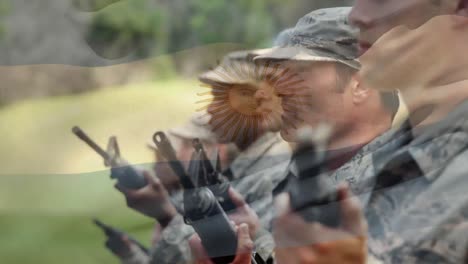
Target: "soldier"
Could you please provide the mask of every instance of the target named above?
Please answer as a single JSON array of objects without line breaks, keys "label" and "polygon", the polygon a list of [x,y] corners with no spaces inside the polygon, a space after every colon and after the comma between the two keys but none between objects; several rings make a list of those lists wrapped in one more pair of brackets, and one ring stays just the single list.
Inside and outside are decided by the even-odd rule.
[{"label": "soldier", "polygon": [[[467,187],[465,162],[468,157],[467,144],[468,132],[466,127],[467,99],[466,80],[468,76],[466,52],[458,52],[465,48],[468,39],[467,20],[467,2],[460,0],[424,1],[411,0],[402,5],[396,1],[388,1],[384,4],[377,4],[370,1],[357,1],[349,19],[360,28],[360,40],[366,69],[362,74],[364,79],[379,89],[395,90],[397,84],[410,110],[410,118],[396,135],[393,146],[382,153],[374,162],[376,183],[365,212],[370,229],[370,252],[386,262],[397,263],[462,263],[468,244],[467,212],[468,200],[464,191]],[[393,58],[389,67],[383,68],[381,55]],[[369,70],[369,66],[380,70],[381,74]],[[395,84],[386,83],[397,76]],[[393,206],[388,207],[390,200]]]},{"label": "soldier", "polygon": [[[248,58],[248,51],[229,55],[218,68],[200,76],[200,80],[208,85],[215,98],[207,107],[211,117],[209,124],[219,143],[226,143],[233,142],[241,152],[229,165],[223,173],[231,182],[231,186],[244,197],[236,200],[242,203],[247,202],[260,217],[261,226],[264,226],[270,222],[265,219],[271,219],[272,191],[276,183],[280,181],[290,156],[290,151],[288,146],[277,133],[271,132],[277,123],[279,116],[272,113],[279,110],[280,106],[278,97],[265,79],[256,75],[255,66]],[[184,223],[183,217],[179,214],[170,214],[171,218],[163,222],[165,226],[161,233],[160,239],[154,246],[150,256],[142,263],[186,263],[192,259],[188,239],[194,234],[194,230]],[[161,188],[147,188],[146,199],[138,199],[134,200],[129,191],[117,186],[126,196],[130,201],[129,206],[147,215],[155,217],[154,204],[161,204],[160,195],[167,196]],[[267,260],[271,255],[273,247],[273,241],[271,235],[260,228],[255,237],[256,252],[263,260]],[[137,263],[141,263],[141,258],[133,258]],[[148,180],[154,185],[155,180]],[[126,263],[132,263],[130,258]]]},{"label": "soldier", "polygon": [[[350,8],[342,7],[316,10],[301,18],[294,29],[290,32],[288,41],[282,46],[274,48],[255,58],[255,62],[270,61],[275,61],[291,71],[298,73],[305,80],[301,85],[294,87],[287,85],[280,85],[276,87],[281,98],[284,111],[284,122],[281,128],[281,136],[288,141],[296,141],[295,136],[299,128],[306,125],[314,128],[321,123],[328,123],[334,126],[329,141],[327,156],[332,157],[327,162],[327,168],[332,173],[331,177],[337,183],[347,181],[351,187],[356,192],[362,188],[359,181],[349,174],[349,170],[358,171],[365,169],[374,152],[383,144],[382,140],[373,140],[390,128],[399,104],[396,92],[377,92],[362,84],[356,74],[360,67],[357,57],[357,41],[355,37],[355,30],[347,23],[347,18]],[[284,180],[275,191],[279,193],[285,190],[288,180]],[[293,163],[288,178],[295,176]]]},{"label": "soldier", "polygon": [[[467,16],[467,2],[455,0],[429,1],[412,0],[408,1],[385,1],[357,0],[350,16],[351,22],[360,28],[360,45],[363,67],[362,78],[374,88],[388,90],[400,89],[410,111],[409,118],[402,127],[383,136],[391,140],[373,156],[372,163],[359,177],[367,177],[372,187],[370,197],[364,199],[365,215],[369,228],[369,253],[358,247],[354,253],[375,257],[383,263],[463,263],[468,247],[468,206],[466,172],[466,161],[468,157],[467,98],[466,80],[468,76],[466,52],[459,52],[466,47],[468,32],[468,18],[455,15]],[[310,246],[305,255],[314,256],[315,260],[322,258],[324,253]],[[309,239],[323,235],[330,230],[308,233]],[[335,250],[334,254],[342,254],[343,250]],[[359,257],[354,263],[363,263]],[[360,225],[363,219],[354,221]],[[300,226],[311,230],[312,226]]]},{"label": "soldier", "polygon": [[[218,144],[214,135],[207,124],[208,117],[202,113],[197,113],[190,118],[186,123],[181,126],[169,129],[166,134],[171,141],[177,153],[177,157],[187,167],[193,149],[192,140],[198,137],[209,154],[218,151],[222,167],[226,167],[238,153],[237,147],[232,144]],[[181,189],[178,178],[156,150],[152,143],[147,145],[155,154],[156,161],[153,168],[155,174],[158,180],[153,182],[153,187],[159,191],[159,199],[157,204],[167,204],[168,199],[171,199],[172,204],[180,207],[182,203],[180,196]],[[124,237],[112,237],[113,241],[117,239],[123,241],[128,247],[120,247],[118,251],[109,247],[114,254],[124,262],[133,263],[142,263],[147,262],[149,257],[133,242]],[[173,207],[168,205],[165,210],[160,210],[159,214],[155,215],[156,221],[152,244],[156,244],[161,238],[162,232],[176,213]],[[123,190],[127,192],[126,196],[127,202],[131,204],[136,204],[145,202],[144,200],[150,199],[149,202],[154,201],[145,195],[145,193],[132,192],[128,190]],[[116,244],[109,240],[106,243],[106,245]]]}]

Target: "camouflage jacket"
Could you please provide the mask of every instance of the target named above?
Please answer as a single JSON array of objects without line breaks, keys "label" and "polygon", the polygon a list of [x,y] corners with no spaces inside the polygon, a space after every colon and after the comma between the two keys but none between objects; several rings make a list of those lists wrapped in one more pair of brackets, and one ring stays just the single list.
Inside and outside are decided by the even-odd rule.
[{"label": "camouflage jacket", "polygon": [[[369,172],[374,172],[374,155],[387,148],[388,148],[389,144],[394,144],[392,139],[398,134],[400,134],[400,128],[395,128],[384,133],[365,145],[348,161],[336,169],[328,171],[327,173],[332,180],[334,184],[338,185],[340,183],[347,182],[353,193],[359,195],[363,201],[366,201],[370,191],[373,186],[372,182],[376,175]],[[288,166],[287,174],[275,190],[275,194],[285,191],[287,191],[287,186],[288,182],[291,177],[297,177],[297,170],[293,161]]]},{"label": "camouflage jacket", "polygon": [[385,263],[463,263],[468,247],[468,184],[467,176],[468,170],[468,102],[465,102],[439,122],[416,131],[412,131],[409,122],[392,135],[392,139],[379,151],[373,157],[373,165],[363,173],[365,186],[372,186],[372,192],[367,196],[365,213],[369,226],[369,251]]},{"label": "camouflage jacket", "polygon": [[[272,214],[271,209],[273,205],[272,191],[275,186],[285,175],[285,171],[290,158],[290,150],[288,144],[281,139],[278,133],[268,133],[259,139],[246,150],[241,153],[230,165],[230,173],[232,177],[231,186],[244,196],[245,200],[258,215],[263,226],[263,230],[259,231],[255,241],[256,251],[263,259],[267,259],[272,253],[274,245],[272,237],[269,232],[267,232]],[[190,263],[192,258],[188,243],[188,239],[195,233],[191,226],[185,224],[181,215],[173,219],[170,223],[161,233],[161,238],[154,246],[151,251],[151,256],[148,256],[146,261],[142,261],[142,256],[131,258],[139,261],[137,262],[122,260],[125,264],[162,263],[174,264],[183,263]]]}]

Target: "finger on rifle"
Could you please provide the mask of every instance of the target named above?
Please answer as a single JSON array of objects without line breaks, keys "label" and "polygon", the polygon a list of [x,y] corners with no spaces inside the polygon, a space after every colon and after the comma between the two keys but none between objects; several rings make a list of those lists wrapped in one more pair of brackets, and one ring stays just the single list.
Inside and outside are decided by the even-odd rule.
[{"label": "finger on rifle", "polygon": [[132,244],[132,243],[127,235],[122,235],[121,238],[123,242],[126,246],[128,248],[130,248]]},{"label": "finger on rifle", "polygon": [[198,235],[194,234],[189,240],[189,245],[193,255],[196,261],[194,262],[197,264],[210,264],[212,263],[209,258],[208,255],[201,242],[201,240]]},{"label": "finger on rifle", "polygon": [[346,184],[341,184],[338,190],[340,198],[340,204],[343,222],[343,228],[352,234],[360,236],[364,235],[367,231],[367,227],[366,222],[364,218],[361,206],[357,197],[352,195],[349,188]]},{"label": "finger on rifle", "polygon": [[242,224],[238,226],[237,232],[238,240],[238,247],[236,256],[233,262],[233,264],[239,264],[250,263],[252,253],[254,248],[254,244],[249,234],[249,228],[247,224],[243,223]]},{"label": "finger on rifle", "polygon": [[244,199],[241,194],[240,194],[235,190],[231,187],[229,189],[229,195],[232,201],[236,207],[242,207],[246,205],[246,203]]},{"label": "finger on rifle", "polygon": [[[128,198],[134,199],[138,197],[136,196],[139,196],[139,191],[142,189],[137,190],[129,189],[123,186],[118,183],[117,183],[113,186],[122,193]],[[143,188],[145,188],[144,186]]]},{"label": "finger on rifle", "polygon": [[145,170],[145,171],[142,172],[144,177],[149,185],[151,185],[152,188],[156,190],[161,190],[159,189],[163,188],[163,187],[159,178],[153,176],[150,172]]},{"label": "finger on rifle", "polygon": [[117,183],[114,185],[115,189],[116,189],[125,195],[127,195],[128,194],[130,190],[126,188],[118,183]]}]

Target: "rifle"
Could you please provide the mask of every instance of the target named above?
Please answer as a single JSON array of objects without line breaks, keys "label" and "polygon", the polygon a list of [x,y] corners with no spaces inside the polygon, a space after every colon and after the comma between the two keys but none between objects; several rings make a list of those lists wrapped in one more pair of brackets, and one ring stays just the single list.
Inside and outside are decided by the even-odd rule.
[{"label": "rifle", "polygon": [[194,148],[194,155],[191,162],[199,163],[197,172],[195,171],[197,180],[198,178],[198,187],[208,187],[213,193],[224,210],[224,211],[228,212],[236,209],[235,204],[231,200],[229,194],[229,190],[230,184],[220,173],[220,167],[219,169],[220,162],[219,153],[217,153],[216,166],[216,170],[208,158],[205,150],[199,139],[194,139],[192,143]]},{"label": "rifle", "polygon": [[[162,156],[169,162],[169,164],[179,178],[183,189],[184,213],[185,222],[193,227],[200,238],[201,242],[207,253],[214,263],[219,264],[231,263],[235,256],[237,249],[237,235],[230,222],[225,212],[211,190],[205,186],[196,187],[190,176],[186,173],[184,168],[176,156],[175,151],[167,137],[163,132],[156,132],[152,138]],[[198,170],[203,169],[202,166],[197,166]],[[190,171],[195,171],[195,169],[190,169]]]},{"label": "rifle", "polygon": [[319,127],[316,132],[306,128],[299,131],[298,135],[299,143],[293,155],[293,160],[298,170],[298,177],[292,180],[289,191],[290,197],[290,201],[292,209],[300,213],[304,219],[310,222],[317,222],[332,227],[338,227],[340,224],[340,211],[339,200],[337,191],[328,175],[325,172],[325,148],[326,140],[330,132],[329,128]]},{"label": "rifle", "polygon": [[92,148],[95,151],[104,159],[104,163],[106,167],[111,167],[111,178],[117,179],[118,183],[126,188],[133,189],[139,189],[147,185],[147,181],[142,174],[138,169],[132,166],[120,156],[120,150],[115,136],[110,137],[108,144],[107,151],[104,150],[98,145],[83,131],[77,126],[72,128],[72,132],[79,138]]},{"label": "rifle", "polygon": [[149,250],[143,245],[135,239],[130,236],[126,234],[122,231],[105,224],[99,220],[95,218],[96,219],[93,219],[94,224],[101,228],[105,234],[108,238],[108,239],[112,241],[109,245],[110,249],[116,252],[121,252],[123,248],[127,247],[122,239],[124,235],[127,237],[129,241],[133,243],[141,249],[144,253],[149,254]]}]

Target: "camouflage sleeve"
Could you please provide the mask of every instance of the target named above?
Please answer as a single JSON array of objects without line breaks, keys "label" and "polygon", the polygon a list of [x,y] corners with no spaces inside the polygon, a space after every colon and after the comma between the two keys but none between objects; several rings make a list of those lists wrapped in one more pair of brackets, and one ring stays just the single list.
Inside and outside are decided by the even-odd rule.
[{"label": "camouflage sleeve", "polygon": [[[454,225],[449,224],[441,229],[442,231],[438,235],[438,237],[424,242],[422,245],[418,245],[417,250],[411,245],[405,245],[390,252],[388,258],[391,263],[428,263],[447,264],[464,263],[468,247],[468,222],[466,218]],[[468,208],[464,211],[467,212]]]},{"label": "camouflage sleeve", "polygon": [[252,177],[252,181],[247,182],[250,188],[249,192],[245,197],[246,201],[255,212],[259,218],[261,227],[255,239],[256,252],[265,260],[271,256],[274,248],[274,241],[270,232],[271,228],[271,222],[273,218],[273,198],[272,191],[273,187],[271,181],[266,177],[258,177],[256,178]]},{"label": "camouflage sleeve", "polygon": [[124,264],[148,264],[150,260],[150,256],[143,251],[137,246],[131,243],[130,248],[130,253],[127,255],[121,258],[121,263]]},{"label": "camouflage sleeve", "polygon": [[373,256],[374,255],[369,254],[367,257],[367,259],[366,264],[383,264],[385,263]]},{"label": "camouflage sleeve", "polygon": [[189,263],[191,259],[191,251],[188,243],[188,239],[195,233],[192,227],[188,225],[186,225],[182,216],[183,215],[179,215],[174,218],[166,228],[162,231],[161,238],[156,244],[152,253],[151,259],[151,263],[158,264],[182,264]]}]

